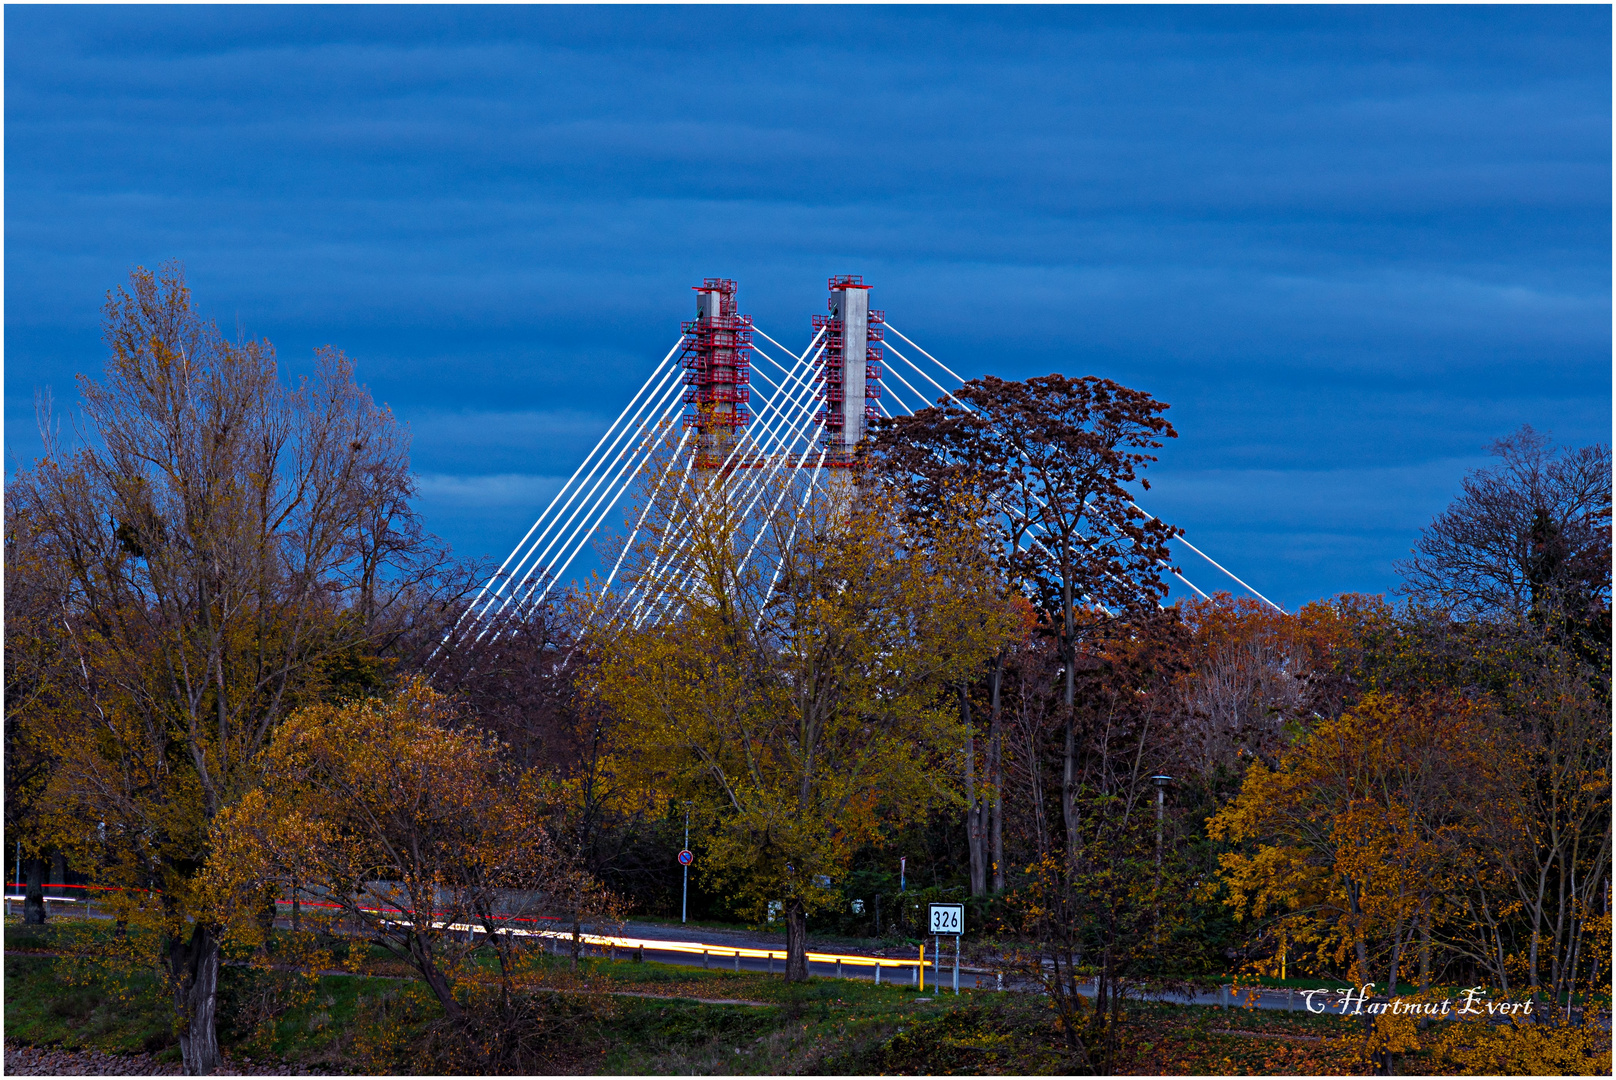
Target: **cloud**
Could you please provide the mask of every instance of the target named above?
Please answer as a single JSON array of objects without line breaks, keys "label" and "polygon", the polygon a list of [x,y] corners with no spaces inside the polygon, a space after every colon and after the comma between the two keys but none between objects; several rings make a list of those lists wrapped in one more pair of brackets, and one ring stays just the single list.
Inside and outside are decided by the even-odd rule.
[{"label": "cloud", "polygon": [[[72,373],[100,368],[96,320],[104,293],[135,264],[182,258],[203,311],[274,340],[290,372],[320,343],[344,347],[373,391],[411,425],[429,525],[461,547],[507,550],[668,348],[703,275],[740,278],[742,309],[789,346],[805,340],[829,273],[863,272],[894,322],[964,375],[1107,374],[1169,400],[1185,438],[1164,453],[1159,483],[1231,556],[1267,555],[1290,594],[1342,581],[1379,588],[1437,490],[1434,475],[1526,418],[1575,442],[1606,436],[1610,422],[1610,11],[1605,8],[862,8],[853,34],[824,34],[829,8],[483,8],[19,7],[6,11],[6,388],[16,459],[32,457],[23,408],[36,385],[70,399]],[[1272,488],[1284,512],[1253,499]]]},{"label": "cloud", "polygon": [[560,476],[517,474],[453,475],[436,473],[423,473],[416,476],[419,495],[428,503],[442,503],[454,508],[474,508],[479,509],[524,507],[532,509],[535,518],[561,488],[565,478]]}]

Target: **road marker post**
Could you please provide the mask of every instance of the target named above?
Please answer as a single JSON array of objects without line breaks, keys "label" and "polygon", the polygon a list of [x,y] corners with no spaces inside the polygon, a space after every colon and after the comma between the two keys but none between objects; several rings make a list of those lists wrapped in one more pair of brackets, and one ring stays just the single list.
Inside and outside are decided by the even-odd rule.
[{"label": "road marker post", "polygon": [[959,972],[960,942],[964,925],[963,904],[931,904],[930,909],[930,928],[934,935],[934,973],[940,981],[939,961],[940,957],[940,935],[951,935],[955,937],[955,956],[953,978],[955,996],[959,994]]}]

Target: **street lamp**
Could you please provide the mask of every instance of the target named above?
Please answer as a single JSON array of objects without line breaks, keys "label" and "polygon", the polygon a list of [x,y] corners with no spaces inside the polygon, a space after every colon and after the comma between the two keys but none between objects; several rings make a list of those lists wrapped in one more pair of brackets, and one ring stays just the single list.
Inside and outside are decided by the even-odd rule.
[{"label": "street lamp", "polygon": [[1166,786],[1174,780],[1171,776],[1157,774],[1150,778],[1156,789],[1156,854],[1155,858],[1158,876],[1160,869],[1162,857],[1164,805],[1164,795]]},{"label": "street lamp", "polygon": [[1160,944],[1160,882],[1163,840],[1164,798],[1166,786],[1172,782],[1173,777],[1157,773],[1150,778],[1156,789],[1156,845],[1153,890],[1156,894],[1156,911],[1154,937],[1158,949]]}]

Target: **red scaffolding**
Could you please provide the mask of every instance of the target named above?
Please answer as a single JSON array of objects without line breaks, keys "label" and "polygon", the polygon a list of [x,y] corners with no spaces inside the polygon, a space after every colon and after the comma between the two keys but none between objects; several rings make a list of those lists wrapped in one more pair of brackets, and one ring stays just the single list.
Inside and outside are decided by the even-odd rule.
[{"label": "red scaffolding", "polygon": [[705,303],[699,303],[699,317],[680,324],[687,340],[681,358],[684,384],[689,387],[682,400],[693,408],[682,418],[685,426],[697,429],[696,466],[707,470],[721,467],[735,446],[739,429],[751,421],[748,410],[752,339],[752,318],[737,313],[735,280],[707,277],[700,286],[692,287],[700,294],[709,294]]}]

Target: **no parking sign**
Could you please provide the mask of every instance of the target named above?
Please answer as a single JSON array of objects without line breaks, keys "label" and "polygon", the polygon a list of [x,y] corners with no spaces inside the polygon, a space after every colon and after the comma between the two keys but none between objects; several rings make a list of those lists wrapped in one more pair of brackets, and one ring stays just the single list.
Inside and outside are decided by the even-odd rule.
[{"label": "no parking sign", "polygon": [[680,851],[677,857],[679,863],[683,866],[688,866],[692,864],[693,860],[693,854],[688,848]]}]

